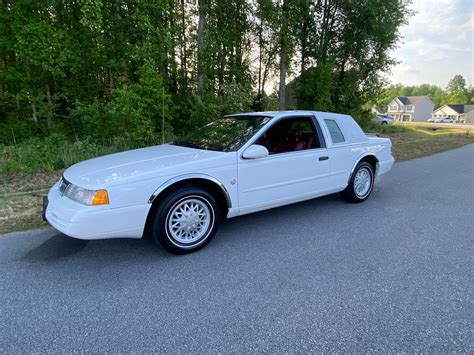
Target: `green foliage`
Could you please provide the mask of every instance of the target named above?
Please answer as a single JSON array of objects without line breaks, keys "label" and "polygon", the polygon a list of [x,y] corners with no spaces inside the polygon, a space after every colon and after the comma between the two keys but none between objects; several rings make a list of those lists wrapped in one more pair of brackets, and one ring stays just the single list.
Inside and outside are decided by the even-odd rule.
[{"label": "green foliage", "polygon": [[400,125],[381,125],[381,124],[377,122],[369,121],[364,128],[365,132],[372,133],[377,133],[385,135],[399,133],[403,133],[409,131],[410,129],[404,126]]},{"label": "green foliage", "polygon": [[[337,111],[352,114],[362,122],[368,118],[364,107],[381,85],[379,75],[395,62],[387,54],[398,41],[398,28],[406,21],[407,3],[396,0],[356,1],[259,0],[253,3],[246,0],[199,0],[195,6],[184,0],[110,1],[3,0],[0,11],[0,118],[1,172],[40,169],[49,170],[64,167],[84,158],[113,151],[161,143],[164,121],[164,140],[168,141],[225,114],[255,110],[276,110],[279,106],[279,97],[265,93],[271,84],[277,83],[281,74],[299,78],[289,85],[289,101],[286,107]],[[470,90],[466,89],[467,98],[471,100]]]},{"label": "green foliage", "polygon": [[[331,93],[334,89],[333,74],[330,65],[320,65],[320,66],[306,70],[298,79],[295,83],[289,85],[290,96],[294,87],[297,103],[297,107],[300,109],[327,111],[335,111],[334,103],[331,97]],[[290,104],[292,103],[290,99]]]},{"label": "green foliage", "polygon": [[449,82],[447,88],[448,93],[452,94],[453,93],[462,93],[466,91],[467,90],[466,86],[466,82],[463,76],[459,74],[456,74]]},{"label": "green foliage", "polygon": [[474,89],[472,86],[466,87],[465,79],[461,75],[457,74],[451,79],[446,90],[444,90],[438,86],[425,83],[417,86],[406,86],[401,84],[391,85],[383,89],[377,96],[375,100],[371,100],[371,104],[382,108],[386,108],[392,99],[397,96],[428,96],[434,104],[434,108],[438,108],[446,104],[466,104],[471,103],[474,98]]},{"label": "green foliage", "polygon": [[[295,24],[299,47],[302,55],[301,72],[303,73],[294,84],[295,88],[294,92],[295,106],[299,108],[308,108],[348,113],[357,116],[363,116],[362,107],[377,94],[381,86],[380,75],[396,62],[386,54],[397,45],[399,37],[398,28],[405,23],[410,15],[409,2],[401,2],[397,0],[378,0],[376,1],[334,2],[323,5],[319,2],[310,2],[300,1],[299,8],[302,20]],[[306,62],[315,64],[308,68]]]},{"label": "green foliage", "polygon": [[0,161],[0,174],[24,171],[28,172],[43,171],[52,171],[64,168],[82,160],[94,157],[110,151],[112,149],[102,147],[89,142],[76,142],[72,144],[62,135],[53,133],[43,140],[36,137],[28,139],[18,146],[0,146],[0,153],[2,157]]}]

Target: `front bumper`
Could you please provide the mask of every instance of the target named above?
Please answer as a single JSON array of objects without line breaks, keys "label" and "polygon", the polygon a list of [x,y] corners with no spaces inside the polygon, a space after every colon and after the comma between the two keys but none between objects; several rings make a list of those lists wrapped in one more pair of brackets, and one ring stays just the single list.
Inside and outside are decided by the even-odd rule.
[{"label": "front bumper", "polygon": [[60,194],[58,184],[55,184],[48,193],[47,202],[44,215],[47,221],[57,230],[71,237],[88,240],[115,238],[140,238],[142,237],[147,216],[151,205],[147,204],[118,208],[112,208],[108,205],[100,206],[86,206],[78,203]]}]

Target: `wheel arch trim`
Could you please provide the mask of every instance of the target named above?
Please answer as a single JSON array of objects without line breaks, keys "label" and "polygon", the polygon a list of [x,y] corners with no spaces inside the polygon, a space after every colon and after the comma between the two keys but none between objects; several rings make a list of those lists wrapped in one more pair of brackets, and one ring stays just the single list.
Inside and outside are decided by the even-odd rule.
[{"label": "wheel arch trim", "polygon": [[197,179],[206,180],[213,183],[218,186],[224,195],[226,200],[227,206],[229,209],[232,208],[232,202],[229,194],[224,184],[214,177],[206,174],[198,173],[188,173],[190,174],[185,174],[174,177],[166,181],[157,188],[150,197],[148,201],[149,204],[153,203],[157,196],[166,189],[171,186],[182,181],[193,179]]}]

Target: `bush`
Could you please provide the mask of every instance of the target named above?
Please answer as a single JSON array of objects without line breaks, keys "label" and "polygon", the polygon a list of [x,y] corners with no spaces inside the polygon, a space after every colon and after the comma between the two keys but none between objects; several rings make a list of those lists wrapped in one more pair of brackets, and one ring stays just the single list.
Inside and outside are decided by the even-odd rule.
[{"label": "bush", "polygon": [[409,131],[410,129],[404,126],[395,124],[387,125],[382,125],[379,123],[371,121],[363,127],[366,132],[374,133],[389,134],[397,133],[401,133]]},{"label": "bush", "polygon": [[0,162],[0,175],[13,172],[26,172],[53,171],[66,168],[80,161],[121,150],[131,149],[130,141],[125,139],[118,139],[118,144],[102,145],[94,143],[89,140],[69,142],[64,135],[57,134],[53,134],[45,139],[33,138],[25,141],[17,146],[0,146],[1,159]]}]

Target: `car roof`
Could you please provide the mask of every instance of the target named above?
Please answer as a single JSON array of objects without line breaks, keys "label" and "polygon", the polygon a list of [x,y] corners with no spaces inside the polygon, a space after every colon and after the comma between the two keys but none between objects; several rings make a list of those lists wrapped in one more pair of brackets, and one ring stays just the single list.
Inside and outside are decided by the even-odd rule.
[{"label": "car roof", "polygon": [[324,112],[305,110],[287,110],[285,111],[269,111],[255,112],[251,112],[232,114],[224,116],[225,117],[237,117],[242,116],[240,117],[251,116],[257,116],[272,117],[272,118],[278,115],[285,114],[299,115],[297,114],[305,115],[321,113],[323,113]]},{"label": "car roof", "polygon": [[232,114],[226,115],[223,117],[229,117],[254,116],[273,117],[279,113],[276,111],[265,111],[261,112],[251,112]]}]

